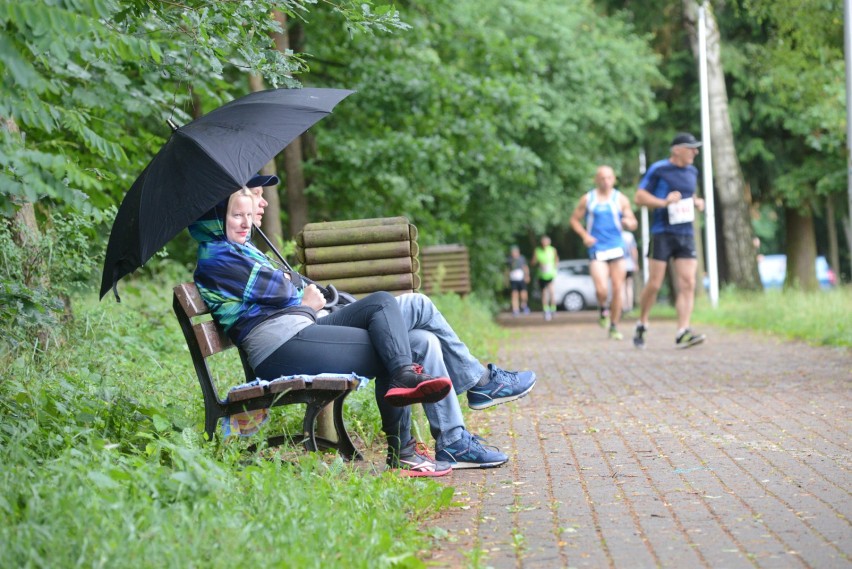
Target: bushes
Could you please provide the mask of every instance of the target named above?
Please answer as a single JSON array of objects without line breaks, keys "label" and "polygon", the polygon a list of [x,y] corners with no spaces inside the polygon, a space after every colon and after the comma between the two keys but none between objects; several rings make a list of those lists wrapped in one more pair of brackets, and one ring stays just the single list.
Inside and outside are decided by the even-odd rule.
[{"label": "bushes", "polygon": [[[245,450],[250,440],[204,442],[203,405],[189,354],[170,305],[171,286],[189,277],[187,267],[160,261],[157,275],[122,282],[122,303],[100,302],[91,294],[73,294],[76,318],[66,324],[65,342],[59,349],[17,350],[0,354],[5,379],[0,385],[0,486],[0,542],[4,543],[4,561],[11,566],[32,567],[96,566],[123,567],[227,567],[254,564],[307,567],[415,567],[430,538],[419,530],[422,521],[450,503],[453,489],[434,481],[403,479],[383,471],[383,453],[372,464],[348,465],[331,455],[282,450],[265,453],[266,459]],[[495,329],[483,304],[449,295],[436,300],[466,339],[477,338],[471,349],[482,357],[489,356]],[[372,389],[365,389],[347,399],[347,422],[362,440],[381,452],[384,442]],[[268,428],[300,429],[302,407],[275,408]],[[214,371],[220,379],[242,376],[238,361],[225,358]]]},{"label": "bushes", "polygon": [[68,313],[69,295],[75,288],[91,280],[95,262],[87,236],[94,231],[95,222],[93,217],[79,214],[55,216],[40,235],[24,225],[5,220],[0,221],[0,331],[13,351],[30,347],[45,348],[44,342],[56,339],[62,316]]}]

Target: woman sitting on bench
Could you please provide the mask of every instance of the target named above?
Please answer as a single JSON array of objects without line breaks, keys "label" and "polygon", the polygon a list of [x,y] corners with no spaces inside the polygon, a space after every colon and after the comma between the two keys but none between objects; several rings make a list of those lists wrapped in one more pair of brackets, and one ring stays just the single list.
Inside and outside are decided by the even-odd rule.
[{"label": "woman sitting on bench", "polygon": [[441,476],[451,471],[450,466],[419,453],[410,432],[399,432],[405,405],[440,401],[449,393],[452,385],[449,378],[428,376],[414,361],[408,336],[399,307],[393,296],[385,292],[374,293],[319,320],[315,314],[325,306],[325,299],[317,287],[311,284],[300,290],[291,283],[288,276],[248,241],[253,225],[254,199],[249,190],[239,190],[191,225],[190,233],[199,244],[194,280],[199,292],[230,339],[246,353],[250,364],[260,379],[271,380],[285,375],[331,373],[354,374],[376,378],[376,398],[388,444],[388,466],[410,476]]}]

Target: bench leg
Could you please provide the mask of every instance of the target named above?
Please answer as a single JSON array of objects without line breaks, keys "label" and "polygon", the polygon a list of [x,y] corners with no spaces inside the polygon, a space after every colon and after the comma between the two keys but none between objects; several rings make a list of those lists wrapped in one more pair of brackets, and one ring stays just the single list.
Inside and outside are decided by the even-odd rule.
[{"label": "bench leg", "polygon": [[209,441],[213,441],[214,436],[217,426],[219,418],[212,413],[210,409],[205,409],[205,431],[207,435]]},{"label": "bench leg", "polygon": [[333,421],[338,441],[334,442],[316,436],[316,419],[320,412],[328,403],[308,403],[303,421],[304,446],[308,451],[313,452],[323,448],[335,449],[347,461],[364,459],[361,454],[354,446],[345,427],[342,414],[344,401],[349,391],[334,399],[333,412]]},{"label": "bench leg", "polygon": [[315,428],[317,416],[324,406],[325,405],[314,403],[307,403],[303,423],[303,429],[304,439],[303,444],[307,451],[311,452],[315,452],[319,450],[317,443]]},{"label": "bench leg", "polygon": [[343,419],[343,410],[344,402],[349,393],[349,391],[334,400],[333,418],[338,440],[337,447],[340,454],[348,461],[355,460],[363,460],[362,454],[356,450],[346,429]]}]

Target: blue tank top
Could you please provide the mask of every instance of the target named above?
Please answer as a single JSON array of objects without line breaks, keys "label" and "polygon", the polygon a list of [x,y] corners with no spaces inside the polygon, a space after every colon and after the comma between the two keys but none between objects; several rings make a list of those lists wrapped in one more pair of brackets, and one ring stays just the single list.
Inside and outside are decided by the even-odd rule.
[{"label": "blue tank top", "polygon": [[[586,214],[586,230],[596,239],[596,243],[589,249],[589,255],[591,259],[595,259],[598,252],[610,251],[617,248],[622,250],[623,257],[624,244],[622,236],[622,226],[621,222],[622,214],[618,203],[619,191],[614,189],[609,199],[605,201],[598,201],[597,192],[593,189],[587,193]],[[610,258],[619,258],[614,256]]]}]

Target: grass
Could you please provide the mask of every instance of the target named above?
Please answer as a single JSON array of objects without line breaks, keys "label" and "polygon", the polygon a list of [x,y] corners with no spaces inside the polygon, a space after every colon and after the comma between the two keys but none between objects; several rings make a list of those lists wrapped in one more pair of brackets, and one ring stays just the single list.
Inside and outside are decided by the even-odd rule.
[{"label": "grass", "polygon": [[707,296],[697,299],[692,321],[737,329],[747,329],[769,332],[786,338],[802,340],[817,345],[852,347],[852,287],[846,286],[833,289],[810,292],[770,290],[754,293],[750,293],[727,289],[721,292],[717,308],[713,309]]},{"label": "grass", "polygon": [[[166,276],[158,280],[138,281],[122,287],[122,303],[98,302],[90,295],[74,298],[76,321],[68,326],[63,347],[46,353],[10,351],[0,354],[5,379],[0,384],[0,541],[3,545],[3,567],[227,567],[251,565],[309,567],[422,567],[420,556],[440,534],[423,530],[423,522],[450,504],[454,489],[430,480],[405,479],[382,471],[384,464],[350,465],[329,454],[309,454],[297,449],[252,454],[245,449],[252,440],[204,440],[202,400],[188,352],[170,306],[170,288],[178,279]],[[485,305],[448,295],[437,300],[464,339],[472,339],[472,351],[486,359],[496,333]],[[372,392],[368,388],[347,399],[347,421],[363,442],[380,450],[384,441]],[[274,409],[271,426],[300,430],[301,405]],[[235,359],[217,368],[222,383],[237,366]]]}]

